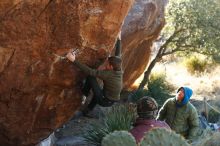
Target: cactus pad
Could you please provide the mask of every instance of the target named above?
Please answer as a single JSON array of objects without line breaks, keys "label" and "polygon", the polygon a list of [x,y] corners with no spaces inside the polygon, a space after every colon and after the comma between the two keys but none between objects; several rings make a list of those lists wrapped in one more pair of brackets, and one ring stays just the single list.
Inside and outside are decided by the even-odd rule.
[{"label": "cactus pad", "polygon": [[140,141],[140,146],[190,146],[186,141],[181,135],[177,134],[173,131],[162,128],[156,128],[154,129],[153,129],[144,135],[144,136],[141,142]]},{"label": "cactus pad", "polygon": [[116,131],[112,133],[111,133],[104,137],[102,141],[101,146],[136,146],[135,138],[128,132],[126,131]]}]

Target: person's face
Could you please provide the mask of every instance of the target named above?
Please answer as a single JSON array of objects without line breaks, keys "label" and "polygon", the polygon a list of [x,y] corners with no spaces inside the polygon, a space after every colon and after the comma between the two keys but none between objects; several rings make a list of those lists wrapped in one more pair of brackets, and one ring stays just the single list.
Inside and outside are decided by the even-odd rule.
[{"label": "person's face", "polygon": [[182,101],[184,98],[184,89],[180,89],[176,96],[176,98],[178,101]]}]

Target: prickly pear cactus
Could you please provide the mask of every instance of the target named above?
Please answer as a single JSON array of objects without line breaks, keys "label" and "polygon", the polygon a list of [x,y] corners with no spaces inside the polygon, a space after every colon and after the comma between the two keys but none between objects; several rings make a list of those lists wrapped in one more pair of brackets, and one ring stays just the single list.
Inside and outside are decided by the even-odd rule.
[{"label": "prickly pear cactus", "polygon": [[200,129],[199,133],[198,131],[198,136],[195,140],[194,138],[191,144],[193,145],[191,146],[201,146],[202,143],[206,140],[208,140],[206,139],[212,137],[215,132],[210,129]]},{"label": "prickly pear cactus", "polygon": [[101,143],[101,146],[136,146],[135,138],[128,132],[126,131],[116,131],[112,133],[111,133],[104,137]]},{"label": "prickly pear cactus", "polygon": [[208,137],[200,142],[201,143],[199,143],[195,146],[220,146],[220,132],[217,132],[212,135],[213,136]]},{"label": "prickly pear cactus", "polygon": [[190,146],[186,141],[181,135],[177,134],[173,131],[162,128],[157,128],[153,129],[147,133],[145,135],[140,143],[140,146]]}]

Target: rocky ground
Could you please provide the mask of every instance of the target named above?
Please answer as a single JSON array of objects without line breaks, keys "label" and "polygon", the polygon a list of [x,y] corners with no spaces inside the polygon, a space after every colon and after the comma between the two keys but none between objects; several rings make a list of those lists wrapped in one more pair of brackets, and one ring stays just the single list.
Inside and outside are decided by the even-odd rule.
[{"label": "rocky ground", "polygon": [[90,112],[88,117],[82,116],[81,113],[77,112],[76,115],[61,127],[59,128],[50,135],[50,137],[40,143],[38,146],[92,146],[92,145],[87,143],[83,137],[89,127],[92,123],[97,123],[99,120],[99,118],[103,110],[107,109],[106,108],[102,108],[98,106],[96,106],[96,108],[91,112]]},{"label": "rocky ground", "polygon": [[55,141],[55,146],[92,146],[85,142],[83,137],[82,136],[86,131],[86,130],[92,122],[94,122],[98,120],[97,118],[79,117],[81,118],[71,120],[61,128],[59,129],[55,132],[55,136],[57,139],[56,143]]}]

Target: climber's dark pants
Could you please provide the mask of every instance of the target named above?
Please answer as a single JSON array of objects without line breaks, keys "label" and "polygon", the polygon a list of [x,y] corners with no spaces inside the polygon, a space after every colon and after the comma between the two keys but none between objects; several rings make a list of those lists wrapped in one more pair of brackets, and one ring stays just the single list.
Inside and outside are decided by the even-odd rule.
[{"label": "climber's dark pants", "polygon": [[86,79],[85,85],[84,86],[82,90],[83,94],[86,96],[90,95],[89,94],[90,89],[92,89],[93,93],[94,94],[92,99],[90,103],[88,105],[89,110],[92,110],[96,105],[97,104],[98,104],[104,107],[108,107],[113,105],[114,101],[109,100],[109,99],[104,96],[103,91],[99,85],[96,78],[92,76],[88,76]]}]

